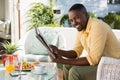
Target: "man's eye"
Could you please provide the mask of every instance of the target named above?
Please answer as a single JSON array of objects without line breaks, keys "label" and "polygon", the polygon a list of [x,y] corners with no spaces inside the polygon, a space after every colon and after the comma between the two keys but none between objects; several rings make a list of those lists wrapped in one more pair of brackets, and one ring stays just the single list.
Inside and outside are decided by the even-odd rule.
[{"label": "man's eye", "polygon": [[79,19],[79,16],[74,17],[77,19]]}]

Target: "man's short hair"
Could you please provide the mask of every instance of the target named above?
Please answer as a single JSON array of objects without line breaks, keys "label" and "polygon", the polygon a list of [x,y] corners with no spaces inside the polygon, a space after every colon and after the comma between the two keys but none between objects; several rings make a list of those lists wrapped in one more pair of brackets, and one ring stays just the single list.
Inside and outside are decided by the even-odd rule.
[{"label": "man's short hair", "polygon": [[69,12],[73,10],[79,10],[83,12],[87,12],[87,11],[83,4],[74,4],[69,10]]}]

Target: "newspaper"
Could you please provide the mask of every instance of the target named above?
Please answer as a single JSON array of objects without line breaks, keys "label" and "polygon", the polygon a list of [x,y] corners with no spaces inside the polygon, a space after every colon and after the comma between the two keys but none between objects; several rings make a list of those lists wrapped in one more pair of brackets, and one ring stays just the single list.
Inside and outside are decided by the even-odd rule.
[{"label": "newspaper", "polygon": [[39,29],[36,28],[38,27],[35,27],[36,37],[43,45],[48,51],[49,53],[54,59],[57,58],[57,54],[55,54],[51,48],[49,46],[43,36]]},{"label": "newspaper", "polygon": [[97,80],[120,80],[120,59],[118,59],[107,57],[102,57],[98,66],[97,73]]}]

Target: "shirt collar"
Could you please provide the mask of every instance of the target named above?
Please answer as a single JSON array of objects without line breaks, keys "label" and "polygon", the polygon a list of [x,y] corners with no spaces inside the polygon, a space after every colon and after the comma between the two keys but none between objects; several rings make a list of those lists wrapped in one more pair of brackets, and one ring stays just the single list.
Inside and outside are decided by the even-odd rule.
[{"label": "shirt collar", "polygon": [[87,25],[85,32],[88,32],[88,34],[91,28],[92,20],[92,19],[93,18],[89,17]]},{"label": "shirt collar", "polygon": [[82,32],[87,35],[87,37],[91,28],[92,20],[91,16],[90,18],[89,16],[88,22],[86,28],[87,29]]}]

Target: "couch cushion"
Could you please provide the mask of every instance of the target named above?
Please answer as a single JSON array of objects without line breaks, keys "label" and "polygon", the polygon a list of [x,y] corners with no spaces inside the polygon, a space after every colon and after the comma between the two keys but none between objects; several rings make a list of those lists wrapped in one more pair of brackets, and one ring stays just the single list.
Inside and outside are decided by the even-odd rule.
[{"label": "couch cushion", "polygon": [[[47,55],[48,53],[46,49],[36,37],[36,36],[34,28],[33,30],[29,31],[27,36],[25,40],[25,46],[24,44],[25,48],[25,54],[34,54],[37,55],[35,54],[39,55],[37,54],[42,55]],[[50,27],[40,27],[39,29],[43,35],[43,36],[48,44],[51,44],[59,47],[60,48],[64,48],[64,42],[61,42],[63,38],[60,37],[62,37],[59,32],[59,31]]]},{"label": "couch cushion", "polygon": [[69,28],[65,27],[67,28],[58,28],[63,36],[64,37],[66,46],[65,47],[66,50],[71,50],[73,48],[75,41],[77,32],[76,28]]},{"label": "couch cushion", "polygon": [[4,22],[0,20],[0,32],[6,32],[4,31],[5,29],[5,22]]}]

